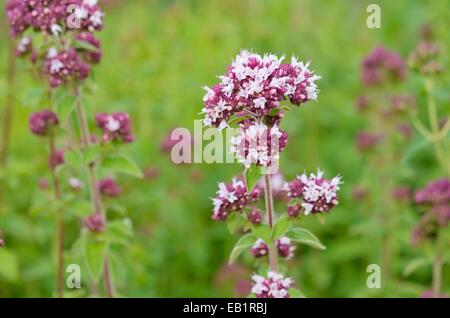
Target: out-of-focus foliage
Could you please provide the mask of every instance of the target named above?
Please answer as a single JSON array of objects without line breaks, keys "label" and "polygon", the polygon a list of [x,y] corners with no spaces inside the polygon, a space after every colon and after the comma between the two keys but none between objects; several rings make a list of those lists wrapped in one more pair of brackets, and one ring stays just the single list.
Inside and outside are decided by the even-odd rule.
[{"label": "out-of-focus foliage", "polygon": [[[160,144],[173,127],[186,127],[191,130],[202,106],[203,86],[212,84],[242,47],[262,53],[267,51],[312,61],[312,69],[321,75],[319,100],[293,110],[285,119],[283,128],[289,132],[289,146],[282,156],[280,167],[287,180],[299,173],[314,170],[319,166],[331,175],[340,174],[343,178],[340,203],[322,225],[314,218],[304,219],[305,227],[313,231],[328,248],[323,252],[304,246],[299,247],[297,261],[289,263],[289,271],[307,297],[405,296],[416,297],[429,288],[432,268],[419,260],[429,257],[432,248],[413,248],[410,244],[410,230],[420,215],[408,202],[391,205],[385,213],[399,219],[390,240],[394,251],[393,278],[382,282],[382,288],[371,290],[366,285],[368,264],[381,264],[381,243],[386,230],[380,222],[373,222],[374,207],[383,209],[382,203],[354,202],[351,194],[354,186],[364,184],[375,198],[380,189],[373,185],[378,171],[368,171],[364,158],[355,149],[354,137],[365,122],[355,110],[354,103],[362,88],[359,71],[361,59],[379,43],[398,52],[405,58],[419,40],[418,30],[425,23],[431,23],[438,41],[444,46],[444,63],[448,68],[450,4],[447,0],[431,1],[380,1],[382,25],[381,29],[368,29],[366,8],[370,1],[255,0],[239,1],[155,1],[109,1],[104,31],[100,34],[105,58],[95,72],[95,79],[87,84],[93,89],[86,102],[92,110],[127,111],[132,115],[136,142],[129,147],[130,154],[147,174],[147,179],[137,180],[124,176],[119,179],[123,192],[117,203],[116,215],[126,214],[132,221],[136,233],[129,245],[111,260],[119,294],[126,296],[153,297],[192,297],[233,296],[238,283],[242,288],[252,271],[249,253],[230,268],[225,268],[229,253],[237,238],[229,235],[226,226],[211,221],[211,201],[220,180],[229,180],[241,167],[229,164],[196,164],[176,165],[171,162],[170,155],[161,151]],[[52,210],[35,206],[43,194],[38,185],[40,177],[48,177],[45,149],[27,130],[29,113],[43,107],[38,84],[32,82],[24,62],[18,61],[17,101],[14,116],[11,153],[6,169],[0,172],[2,187],[0,222],[6,244],[0,251],[0,297],[51,297],[54,289],[54,227]],[[416,189],[443,174],[434,160],[432,149],[418,137],[411,140],[403,159],[396,163],[396,181]],[[6,72],[7,32],[2,13],[0,39],[0,106],[4,102],[6,91]],[[416,96],[421,114],[426,119],[424,92],[418,77],[408,72],[408,78],[400,89]],[[440,112],[449,115],[449,72],[445,72],[438,81]],[[80,230],[80,224],[67,214],[65,248],[69,253]],[[444,271],[444,291],[450,292],[450,265]],[[67,254],[66,263],[77,262]],[[78,296],[84,293],[71,292],[66,295]]]}]

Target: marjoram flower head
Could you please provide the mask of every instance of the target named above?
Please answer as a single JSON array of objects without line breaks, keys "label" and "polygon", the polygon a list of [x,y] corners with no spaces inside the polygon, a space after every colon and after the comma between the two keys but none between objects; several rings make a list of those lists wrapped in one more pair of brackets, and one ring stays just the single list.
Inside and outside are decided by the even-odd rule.
[{"label": "marjoram flower head", "polygon": [[92,232],[99,233],[104,231],[106,223],[103,215],[98,213],[95,213],[85,218],[83,221],[84,226],[90,231]]},{"label": "marjoram flower head", "polygon": [[244,121],[239,127],[237,136],[233,137],[231,141],[232,145],[231,149],[231,153],[235,153],[238,161],[248,168],[253,164],[258,166],[267,167],[271,166],[279,161],[279,153],[284,150],[287,144],[288,135],[287,132],[282,132],[277,125],[270,127],[260,123],[254,123],[251,121]]},{"label": "marjoram flower head", "polygon": [[[287,191],[287,195],[290,199],[294,199],[295,204],[289,205],[295,206],[299,209],[303,210],[306,216],[310,213],[316,214],[317,213],[329,212],[332,208],[338,204],[337,191],[340,189],[341,179],[340,175],[329,180],[323,178],[323,171],[319,170],[316,175],[312,173],[308,176],[304,173],[291,182],[285,185],[285,190]],[[295,199],[299,199],[298,203]]]},{"label": "marjoram flower head", "polygon": [[259,187],[255,187],[251,192],[247,192],[247,188],[243,180],[234,177],[231,183],[226,184],[222,182],[219,185],[219,189],[215,197],[212,199],[214,206],[213,220],[220,221],[226,220],[229,214],[233,212],[237,212],[241,211],[248,205],[259,200],[262,194],[262,189]]},{"label": "marjoram flower head", "polygon": [[48,136],[52,131],[54,129],[59,125],[59,120],[57,114],[49,110],[41,110],[43,111],[33,113],[30,115],[29,122],[29,127],[31,132],[36,135],[41,136]]},{"label": "marjoram flower head", "polygon": [[203,99],[204,105],[202,112],[205,116],[203,121],[205,126],[212,126],[223,128],[228,126],[227,122],[231,116],[242,111],[249,112],[260,118],[267,115],[274,109],[280,107],[281,101],[290,100],[294,105],[299,105],[309,100],[317,100],[318,90],[315,81],[321,78],[309,70],[309,63],[299,62],[294,56],[289,63],[283,64],[284,56],[280,58],[271,54],[261,55],[244,50],[235,58],[225,75],[219,76],[220,82],[211,88],[205,87],[207,92]]},{"label": "marjoram flower head", "polygon": [[368,86],[379,85],[391,81],[403,81],[406,74],[406,67],[404,61],[400,55],[381,46],[378,46],[363,60],[361,77],[364,84]]},{"label": "marjoram flower head", "polygon": [[426,186],[415,193],[414,199],[416,204],[427,204],[431,205],[450,204],[450,179],[445,177],[431,182]]},{"label": "marjoram flower head", "polygon": [[290,298],[289,289],[294,283],[291,278],[285,278],[283,274],[272,271],[269,271],[266,277],[255,274],[252,276],[253,284],[251,291],[258,298]]},{"label": "marjoram flower head", "polygon": [[86,79],[90,72],[90,66],[82,60],[80,56],[75,49],[71,48],[67,50],[58,51],[56,48],[50,48],[47,53],[44,64],[44,71],[48,78],[49,83],[51,87],[56,87],[67,84],[70,81],[82,81]]},{"label": "marjoram flower head", "polygon": [[8,0],[6,4],[6,14],[10,25],[11,35],[15,37],[30,28],[36,31],[40,31],[50,35],[59,35],[62,31],[62,27],[67,24],[69,29],[79,29],[92,32],[96,30],[100,30],[103,26],[103,18],[104,14],[99,7],[96,0]]},{"label": "marjoram flower head", "polygon": [[121,192],[121,188],[120,187],[114,179],[110,178],[105,178],[101,180],[98,183],[99,192],[103,195],[109,197],[115,197],[119,196]]},{"label": "marjoram flower head", "polygon": [[117,141],[125,143],[130,143],[134,141],[134,137],[131,131],[131,121],[130,117],[128,113],[120,112],[108,114],[103,113],[96,116],[96,122],[98,127],[103,130],[102,140],[106,142],[111,141]]}]

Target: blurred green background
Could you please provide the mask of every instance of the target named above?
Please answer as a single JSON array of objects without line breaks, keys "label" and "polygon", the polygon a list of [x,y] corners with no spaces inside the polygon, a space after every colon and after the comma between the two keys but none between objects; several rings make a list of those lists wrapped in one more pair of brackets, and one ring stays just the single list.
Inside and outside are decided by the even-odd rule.
[{"label": "blurred green background", "polygon": [[[355,111],[354,102],[363,89],[360,80],[360,62],[378,43],[397,51],[405,58],[419,40],[419,28],[430,22],[446,53],[450,48],[450,4],[448,0],[426,1],[375,1],[381,6],[382,28],[368,30],[366,6],[374,1],[303,0],[191,1],[134,0],[130,1],[109,1],[104,30],[98,34],[102,42],[104,57],[90,85],[94,90],[87,99],[91,122],[95,113],[101,111],[129,111],[137,141],[128,147],[131,156],[152,176],[141,181],[121,175],[118,180],[124,190],[117,202],[124,207],[135,228],[135,238],[112,261],[119,294],[129,297],[224,297],[236,295],[236,284],[243,287],[253,271],[250,252],[231,268],[226,268],[228,255],[237,238],[229,234],[226,225],[211,221],[211,198],[217,190],[217,182],[229,180],[242,170],[238,165],[204,164],[176,165],[171,162],[170,155],[161,151],[160,145],[172,128],[185,127],[191,130],[202,106],[203,86],[216,84],[216,76],[225,72],[226,67],[241,49],[298,56],[300,60],[312,60],[311,68],[321,75],[319,99],[287,114],[282,126],[289,132],[289,144],[282,156],[280,167],[286,178],[291,180],[298,173],[323,168],[329,178],[340,173],[344,181],[340,195],[340,203],[322,225],[314,218],[305,219],[305,226],[315,232],[328,249],[323,252],[300,246],[294,261],[289,262],[288,271],[308,297],[404,296],[417,297],[430,286],[431,272],[429,267],[422,268],[409,277],[403,277],[404,267],[423,252],[409,244],[410,230],[420,215],[408,204],[400,204],[386,213],[400,217],[393,239],[397,251],[393,265],[396,279],[385,283],[379,291],[366,288],[366,265],[381,263],[380,235],[384,229],[371,218],[373,207],[384,209],[379,203],[369,204],[352,200],[352,189],[359,184],[371,185],[375,171],[369,171],[364,157],[357,152],[354,145],[355,134],[365,126],[365,120]],[[42,193],[38,186],[39,178],[48,176],[45,148],[28,130],[28,115],[43,106],[35,97],[37,84],[32,81],[23,61],[18,62],[17,102],[15,107],[10,159],[1,174],[4,188],[1,204],[0,224],[7,246],[0,250],[0,297],[51,297],[54,289],[53,222],[52,213],[33,213],[34,202]],[[397,163],[395,179],[416,189],[442,174],[436,164],[430,147],[422,147],[420,151]],[[4,102],[6,90],[7,30],[2,10],[0,40],[0,105]],[[409,73],[408,80],[399,89],[416,95],[420,109],[424,99],[420,81]],[[65,246],[68,252],[76,237],[80,224],[69,218]],[[450,271],[446,266],[444,291],[450,292]],[[449,87],[449,74],[440,79],[441,87]],[[421,141],[418,137],[409,142],[408,149]]]}]

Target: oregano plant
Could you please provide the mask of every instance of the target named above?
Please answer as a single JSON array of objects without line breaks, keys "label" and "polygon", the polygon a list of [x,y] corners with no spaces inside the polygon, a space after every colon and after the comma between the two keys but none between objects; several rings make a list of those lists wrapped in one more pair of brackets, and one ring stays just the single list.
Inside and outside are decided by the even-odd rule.
[{"label": "oregano plant", "polygon": [[[87,95],[93,92],[92,74],[94,65],[100,63],[102,55],[101,44],[93,33],[102,30],[104,14],[96,0],[48,0],[42,1],[20,0],[8,0],[6,10],[12,37],[17,40],[16,55],[28,62],[29,68],[37,82],[42,88],[41,110],[32,113],[29,120],[30,131],[41,140],[48,153],[49,173],[54,196],[48,198],[44,196],[35,204],[46,210],[51,210],[55,218],[56,280],[55,296],[64,298],[64,287],[65,259],[86,264],[90,293],[93,297],[103,295],[114,297],[116,293],[110,258],[116,246],[125,246],[132,235],[132,227],[129,219],[109,219],[107,213],[114,204],[109,201],[120,194],[121,189],[113,177],[120,173],[142,178],[142,173],[136,164],[126,153],[123,147],[133,141],[130,116],[123,112],[93,114],[87,103]],[[65,223],[78,219],[81,229],[79,238],[65,237]],[[91,132],[91,122],[95,122],[98,134]],[[66,251],[66,243],[74,243],[70,251]],[[104,284],[103,290],[99,285],[102,280]]]},{"label": "oregano plant", "polygon": [[[280,153],[287,147],[288,133],[281,130],[280,125],[285,111],[290,109],[288,103],[299,106],[311,100],[316,100],[318,93],[316,81],[321,78],[309,69],[309,63],[299,62],[294,56],[289,63],[283,63],[284,56],[280,58],[271,54],[262,55],[243,50],[230,65],[226,74],[219,77],[220,82],[211,88],[206,87],[206,93],[202,112],[205,116],[203,122],[205,126],[223,129],[229,127],[236,128],[235,136],[231,140],[231,151],[244,168],[243,176],[234,178],[230,183],[219,183],[219,189],[213,200],[213,220],[227,222],[231,233],[244,233],[238,240],[230,254],[229,263],[233,262],[244,252],[250,249],[255,259],[267,259],[266,263],[256,262],[258,269],[252,278],[253,284],[250,297],[273,298],[302,297],[303,293],[279,266],[281,258],[293,258],[295,249],[294,242],[311,246],[320,249],[326,248],[313,233],[300,226],[300,219],[309,215],[321,215],[328,212],[338,203],[337,192],[341,183],[341,177],[325,179],[321,170],[314,174],[301,174],[292,181],[285,184],[281,190],[287,199],[284,211],[277,212],[274,208],[274,198],[271,179],[278,171]],[[258,206],[264,196],[264,213]]]}]

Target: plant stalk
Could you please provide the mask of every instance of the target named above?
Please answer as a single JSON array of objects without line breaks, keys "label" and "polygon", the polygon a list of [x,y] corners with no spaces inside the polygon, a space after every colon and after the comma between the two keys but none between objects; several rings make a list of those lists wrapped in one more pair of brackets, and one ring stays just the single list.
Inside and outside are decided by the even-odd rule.
[{"label": "plant stalk", "polygon": [[7,75],[7,83],[8,87],[3,116],[3,120],[2,125],[3,128],[0,143],[0,165],[4,166],[9,153],[9,147],[11,130],[12,124],[13,112],[15,100],[16,82],[16,68],[15,45],[15,41],[9,36],[8,66]]},{"label": "plant stalk", "polygon": [[433,275],[432,288],[434,297],[439,297],[441,291],[442,279],[442,270],[443,260],[441,252],[440,244],[439,239],[439,233],[438,236],[436,240],[435,255],[434,261],[433,264]]},{"label": "plant stalk", "polygon": [[[264,175],[265,191],[265,195],[266,211],[268,218],[268,224],[271,230],[273,230],[275,216],[274,215],[273,198],[270,177],[269,173]],[[272,242],[269,248],[269,266],[272,271],[277,271],[278,264],[277,255],[276,242]]]},{"label": "plant stalk", "polygon": [[[80,91],[80,87],[76,84],[74,91],[76,98],[76,107],[79,124],[81,132],[82,144],[83,151],[89,147],[90,143],[90,134],[86,116],[82,102]],[[95,173],[95,163],[88,163],[88,180],[93,206],[95,213],[104,215],[106,222],[106,213],[102,210],[101,199],[97,186],[97,181]],[[105,257],[103,275],[104,273],[104,282],[108,297],[113,298],[115,293],[114,290],[114,285],[112,280],[112,276],[110,271],[108,254],[106,253]]]}]

